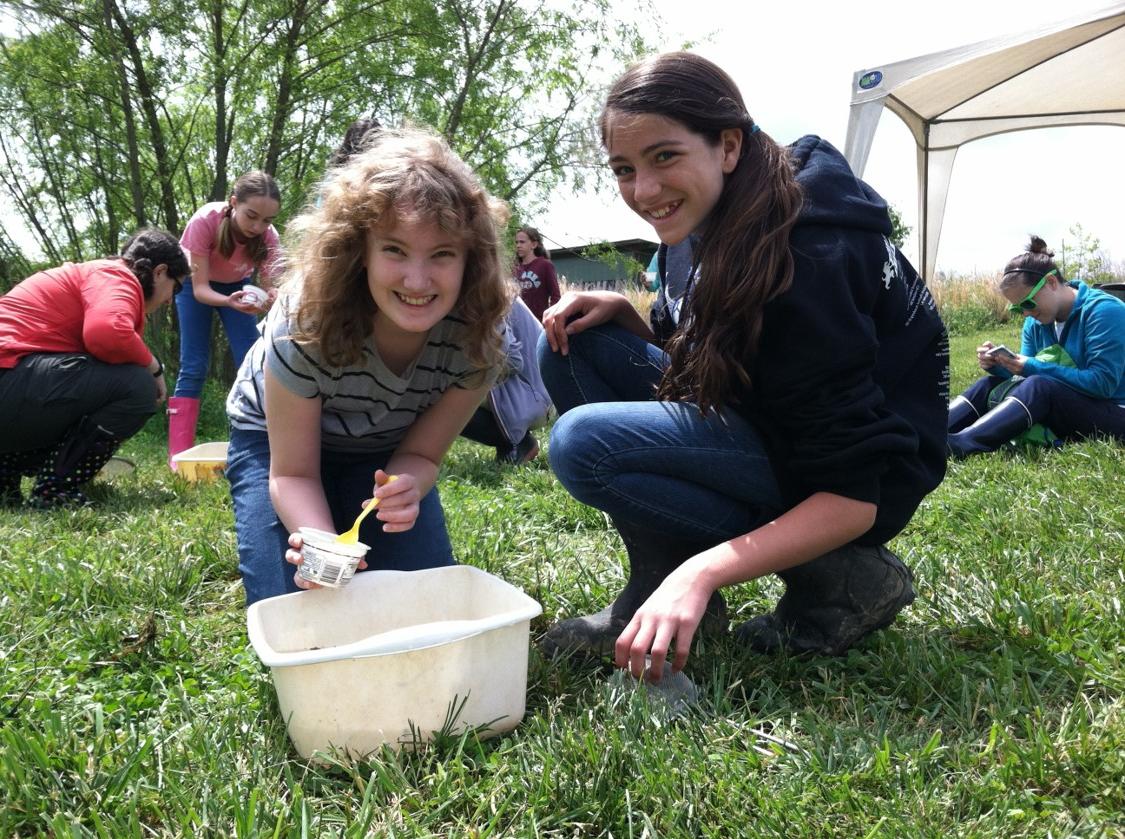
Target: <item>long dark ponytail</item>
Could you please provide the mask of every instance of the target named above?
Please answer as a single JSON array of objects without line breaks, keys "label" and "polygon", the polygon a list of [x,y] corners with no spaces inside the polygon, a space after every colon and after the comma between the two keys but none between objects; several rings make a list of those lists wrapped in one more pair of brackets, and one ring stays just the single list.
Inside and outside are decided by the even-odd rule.
[{"label": "long dark ponytail", "polygon": [[740,156],[706,222],[699,248],[692,258],[700,270],[677,329],[666,347],[670,360],[657,392],[660,399],[695,401],[702,410],[727,404],[737,383],[751,387],[750,367],[757,353],[765,304],[790,288],[794,269],[788,241],[801,206],[801,194],[786,150],[757,129],[733,80],[717,65],[693,53],[678,52],[652,56],[627,70],[613,85],[601,115],[602,141],[606,143],[609,112],[658,115],[675,121],[717,145],[724,129],[739,128],[743,134]]}]

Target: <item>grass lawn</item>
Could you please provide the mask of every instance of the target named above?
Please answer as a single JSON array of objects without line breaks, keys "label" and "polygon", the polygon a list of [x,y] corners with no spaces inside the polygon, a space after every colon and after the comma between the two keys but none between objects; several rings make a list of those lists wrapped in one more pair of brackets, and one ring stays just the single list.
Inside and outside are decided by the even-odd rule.
[{"label": "grass lawn", "polygon": [[[1054,451],[1005,451],[956,464],[892,546],[915,569],[919,599],[894,625],[840,658],[763,657],[745,653],[729,638],[698,648],[687,669],[703,696],[699,707],[682,719],[666,722],[639,695],[610,691],[605,670],[547,662],[531,651],[527,717],[513,734],[482,743],[450,737],[424,750],[323,767],[299,760],[290,746],[268,675],[247,644],[227,485],[187,485],[164,468],[162,423],[156,421],[123,449],[141,468],[93,490],[98,507],[71,512],[0,511],[0,836],[494,836],[1125,837],[1125,615],[1125,448],[1097,441]],[[514,582],[544,604],[533,635],[555,618],[601,607],[621,583],[621,546],[602,515],[569,499],[541,457],[531,468],[499,470],[489,451],[458,440],[440,485],[458,558]],[[954,340],[954,390],[966,387],[976,370],[971,349],[985,336],[1018,346],[1014,325]],[[780,584],[766,579],[727,592],[737,621],[771,608]],[[225,439],[220,392],[205,397],[204,438]]]}]

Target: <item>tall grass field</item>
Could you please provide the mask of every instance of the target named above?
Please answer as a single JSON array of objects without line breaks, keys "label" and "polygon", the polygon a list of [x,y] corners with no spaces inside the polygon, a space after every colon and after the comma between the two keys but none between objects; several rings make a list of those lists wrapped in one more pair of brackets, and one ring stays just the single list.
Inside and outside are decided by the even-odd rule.
[{"label": "tall grass field", "polygon": [[[546,660],[531,645],[526,718],[514,732],[491,740],[448,735],[421,749],[320,763],[301,761],[290,745],[269,677],[248,644],[226,483],[188,484],[165,468],[163,421],[156,419],[121,452],[139,462],[137,472],[94,485],[92,508],[63,512],[0,510],[0,837],[698,837],[1124,837],[1125,828],[1125,447],[1098,440],[1057,450],[1007,450],[957,463],[892,546],[915,570],[919,598],[892,627],[865,640],[843,657],[766,657],[743,651],[731,636],[697,646],[687,668],[701,699],[686,715],[670,720],[644,691],[614,689],[609,667]],[[440,487],[457,558],[513,582],[542,603],[545,613],[531,625],[533,640],[556,618],[601,608],[622,583],[623,548],[603,515],[568,498],[542,457],[524,469],[499,468],[488,449],[458,440],[443,470]],[[977,373],[973,349],[984,337],[1018,346],[1017,324],[961,333],[953,342],[953,390],[963,389]],[[772,608],[781,584],[770,578],[727,591],[736,622]],[[206,393],[202,439],[226,439],[221,391]]]}]

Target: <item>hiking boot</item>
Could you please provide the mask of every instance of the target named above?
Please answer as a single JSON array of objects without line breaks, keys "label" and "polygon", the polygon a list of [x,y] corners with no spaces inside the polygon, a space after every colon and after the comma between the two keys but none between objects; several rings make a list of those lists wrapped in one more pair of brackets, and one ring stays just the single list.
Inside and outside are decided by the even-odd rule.
[{"label": "hiking boot", "polygon": [[902,609],[915,599],[912,572],[898,557],[883,546],[865,546],[849,543],[803,565],[778,573],[786,584],[786,590],[772,613],[759,616],[739,626],[735,632],[737,638],[758,652],[773,653],[783,648],[793,653],[840,655],[869,633],[888,626]]},{"label": "hiking boot", "polygon": [[[617,639],[635,613],[675,568],[710,545],[685,541],[661,534],[653,534],[640,527],[615,520],[614,525],[624,541],[629,563],[629,577],[623,590],[613,602],[597,613],[564,620],[552,626],[539,641],[540,647],[546,657],[575,654],[602,657],[612,656]],[[713,633],[725,632],[729,626],[725,601],[718,591],[711,598],[700,626],[700,632]]]}]

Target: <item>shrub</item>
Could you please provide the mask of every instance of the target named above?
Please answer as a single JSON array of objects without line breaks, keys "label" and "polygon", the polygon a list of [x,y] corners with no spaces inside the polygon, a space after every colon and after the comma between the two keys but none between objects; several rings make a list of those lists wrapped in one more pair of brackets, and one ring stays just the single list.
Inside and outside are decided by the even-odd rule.
[{"label": "shrub", "polygon": [[999,323],[1006,323],[1009,319],[1006,301],[995,291],[997,276],[961,276],[939,273],[929,287],[950,334],[961,335],[983,329]]}]

